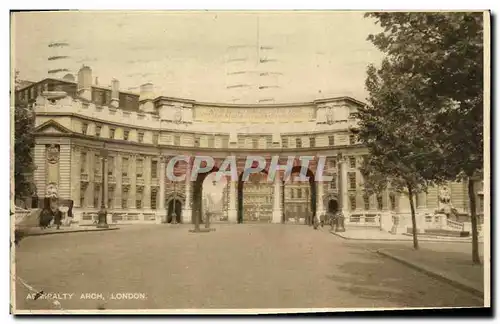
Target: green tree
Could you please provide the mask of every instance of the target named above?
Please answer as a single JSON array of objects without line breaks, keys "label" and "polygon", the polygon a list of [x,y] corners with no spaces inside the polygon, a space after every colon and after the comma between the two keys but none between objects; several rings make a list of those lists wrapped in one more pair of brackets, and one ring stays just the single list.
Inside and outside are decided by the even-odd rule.
[{"label": "green tree", "polygon": [[441,170],[436,170],[440,176],[445,176],[450,180],[460,180],[467,179],[472,228],[472,258],[474,263],[479,263],[477,221],[474,188],[474,177],[481,173],[483,166],[483,34],[484,13],[465,12],[463,13],[370,13],[365,16],[374,18],[384,31],[367,37],[376,47],[386,54],[392,65],[397,67],[396,73],[408,76],[413,80],[407,88],[416,99],[427,103],[420,106],[418,113],[428,117],[426,132],[428,142],[438,146],[446,162]]},{"label": "green tree", "polygon": [[[15,156],[14,167],[15,195],[15,199],[23,199],[32,195],[33,191],[33,184],[31,180],[34,169],[32,151],[34,144],[34,114],[28,103],[15,101],[14,104],[14,158]],[[18,72],[17,70],[15,73],[15,85],[17,90],[19,85]]]}]

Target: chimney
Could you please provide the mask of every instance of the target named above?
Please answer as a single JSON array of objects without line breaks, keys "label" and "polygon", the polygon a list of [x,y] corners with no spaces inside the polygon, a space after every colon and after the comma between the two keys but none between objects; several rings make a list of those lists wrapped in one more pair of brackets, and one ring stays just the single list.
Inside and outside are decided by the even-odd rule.
[{"label": "chimney", "polygon": [[153,84],[151,83],[145,83],[140,86],[140,96],[139,101],[147,100],[149,99],[150,100],[154,99],[153,86]]},{"label": "chimney", "polygon": [[92,97],[91,92],[92,94],[92,71],[90,67],[86,66],[82,66],[78,73],[77,88],[77,92],[79,96],[89,101],[91,101]]},{"label": "chimney", "polygon": [[119,81],[116,79],[112,79],[111,86],[111,106],[116,108],[119,107]]},{"label": "chimney", "polygon": [[144,112],[153,113],[155,110],[153,102],[154,96],[153,88],[153,84],[151,83],[146,83],[140,86],[140,94],[139,101],[140,105],[139,109]]}]

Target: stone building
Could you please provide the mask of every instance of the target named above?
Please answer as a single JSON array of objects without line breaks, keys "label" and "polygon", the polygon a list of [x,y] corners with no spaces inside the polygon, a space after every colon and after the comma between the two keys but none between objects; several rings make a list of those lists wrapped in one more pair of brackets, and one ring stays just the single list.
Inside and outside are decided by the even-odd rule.
[{"label": "stone building", "polygon": [[[97,213],[102,203],[107,209],[110,223],[160,223],[168,221],[169,209],[176,208],[180,222],[189,223],[201,209],[200,183],[187,181],[174,183],[166,178],[165,168],[171,157],[181,154],[193,156],[203,154],[214,157],[218,166],[227,155],[237,155],[238,175],[242,174],[245,158],[249,155],[261,155],[269,158],[278,155],[285,163],[288,156],[309,156],[314,158],[309,165],[309,175],[316,175],[317,157],[326,156],[326,166],[323,174],[334,176],[330,182],[309,182],[297,184],[284,181],[279,174],[273,182],[259,186],[229,180],[224,195],[226,222],[246,222],[259,213],[259,217],[274,223],[282,223],[302,217],[307,224],[314,215],[342,208],[348,223],[392,229],[394,215],[409,215],[408,197],[389,190],[379,196],[364,196],[362,177],[358,169],[362,158],[368,152],[349,130],[356,126],[356,110],[364,104],[348,96],[294,104],[227,104],[199,102],[188,99],[174,98],[154,93],[152,84],[141,84],[139,93],[123,91],[118,80],[113,80],[109,86],[94,85],[91,67],[84,66],[80,70],[75,81],[48,78],[29,85],[16,91],[16,100],[32,103],[36,116],[34,162],[36,166],[34,177],[38,197],[44,197],[48,189],[56,191],[61,198],[74,200],[74,215],[80,223],[92,223],[97,217]],[[419,194],[416,198],[417,211],[422,223],[440,207],[440,188],[431,188],[427,194]],[[453,207],[461,213],[468,213],[467,187],[465,183],[451,183],[444,189],[449,193]],[[481,182],[478,181],[477,209],[482,214]],[[183,173],[189,165],[180,163],[176,165],[176,172]]]}]

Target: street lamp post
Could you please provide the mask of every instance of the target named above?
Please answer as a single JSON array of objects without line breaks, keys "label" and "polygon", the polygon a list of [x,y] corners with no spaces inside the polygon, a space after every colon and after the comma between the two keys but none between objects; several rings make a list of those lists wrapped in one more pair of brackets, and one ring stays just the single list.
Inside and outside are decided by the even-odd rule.
[{"label": "street lamp post", "polygon": [[109,226],[107,223],[107,212],[105,203],[105,191],[107,188],[107,178],[106,180],[107,175],[105,173],[105,166],[107,155],[108,155],[106,150],[104,145],[104,147],[101,151],[102,161],[102,165],[101,169],[102,175],[101,184],[102,182],[101,199],[101,208],[99,212],[98,213],[98,221],[97,228],[108,228]]},{"label": "street lamp post", "polygon": [[177,219],[176,210],[176,191],[176,181],[174,181],[174,193],[172,207],[173,205],[171,224],[175,225],[177,222],[176,217]]}]

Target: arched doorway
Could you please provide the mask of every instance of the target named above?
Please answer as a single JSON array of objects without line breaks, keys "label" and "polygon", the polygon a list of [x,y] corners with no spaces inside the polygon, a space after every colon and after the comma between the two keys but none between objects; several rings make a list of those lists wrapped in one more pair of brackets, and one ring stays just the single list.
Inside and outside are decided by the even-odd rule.
[{"label": "arched doorway", "polygon": [[307,182],[301,181],[297,182],[293,179],[299,176],[301,170],[301,166],[296,166],[292,168],[289,179],[284,179],[283,192],[287,191],[283,196],[283,209],[285,222],[297,221],[297,217],[299,220],[303,217],[305,225],[312,225],[313,220],[316,216],[316,190],[314,173],[308,168],[306,172]]},{"label": "arched doorway", "polygon": [[219,171],[218,167],[214,166],[209,172],[202,173],[197,174],[197,178],[193,183],[192,200],[193,198],[192,211],[192,223],[195,223],[195,220],[198,218],[200,225],[203,221],[203,183],[209,174]]},{"label": "arched doorway", "polygon": [[335,214],[338,210],[339,206],[338,205],[338,201],[335,199],[329,199],[328,202],[327,209],[328,213],[330,213]]},{"label": "arched doorway", "polygon": [[175,221],[177,223],[181,223],[182,219],[182,202],[177,198],[171,198],[169,202],[168,200],[167,207],[167,223],[172,223],[174,211],[175,211],[175,216],[176,214]]},{"label": "arched doorway", "polygon": [[[262,170],[258,173],[254,173],[250,174],[246,186],[243,180],[244,172],[241,172],[238,178],[237,197],[237,219],[238,223],[251,222],[271,222],[272,218],[273,198],[273,183],[267,181],[268,172],[266,170]],[[248,189],[247,196],[247,201],[245,201],[245,188]]]}]

